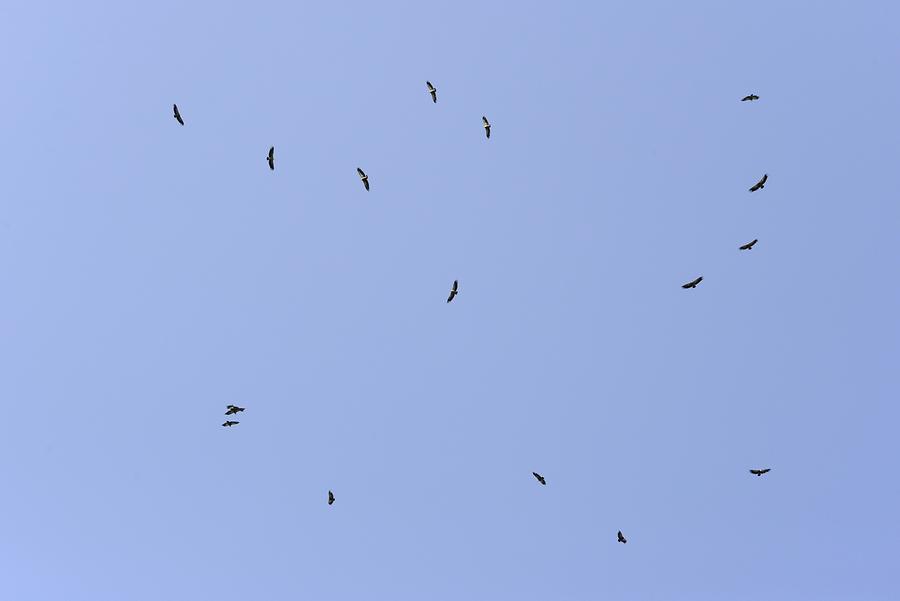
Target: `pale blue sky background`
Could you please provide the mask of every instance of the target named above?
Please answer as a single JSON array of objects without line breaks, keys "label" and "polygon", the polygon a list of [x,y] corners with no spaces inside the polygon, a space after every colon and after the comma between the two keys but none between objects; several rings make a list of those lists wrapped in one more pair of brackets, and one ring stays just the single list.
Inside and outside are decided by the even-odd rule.
[{"label": "pale blue sky background", "polygon": [[[3,85],[0,196],[0,466],[0,598],[14,600],[532,600],[896,600],[900,491],[897,474],[898,252],[899,6],[892,2],[454,2],[437,3],[7,2],[0,9]],[[248,408],[234,429],[220,428],[229,401]],[[771,176],[765,191],[746,192],[765,171]],[[274,143],[278,168],[271,174],[263,157]],[[462,292],[448,307],[445,294],[456,277]],[[366,194],[354,171],[366,169],[373,189]],[[437,106],[426,95],[425,79],[439,87]],[[698,274],[706,278],[696,291],[679,288]],[[493,121],[493,138],[484,140],[481,115]],[[774,468],[764,479],[747,474],[758,465]],[[185,128],[173,121],[171,103],[181,107]],[[749,254],[736,248],[755,237],[761,241]]]}]

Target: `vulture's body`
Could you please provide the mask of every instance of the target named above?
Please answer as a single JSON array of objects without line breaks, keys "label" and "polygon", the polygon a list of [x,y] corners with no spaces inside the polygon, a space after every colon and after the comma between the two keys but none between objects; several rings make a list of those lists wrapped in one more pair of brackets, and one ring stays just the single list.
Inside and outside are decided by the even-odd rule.
[{"label": "vulture's body", "polygon": [[368,177],[364,171],[360,168],[357,168],[357,171],[360,178],[364,186],[367,191],[369,190],[369,184]]},{"label": "vulture's body", "polygon": [[447,299],[447,303],[450,303],[455,297],[458,293],[458,280],[454,280],[451,290]]},{"label": "vulture's body", "polygon": [[703,279],[702,275],[694,280],[683,285],[682,284],[682,288],[687,289],[697,288],[696,287]]},{"label": "vulture's body", "polygon": [[755,184],[749,189],[750,192],[754,192],[760,189],[764,188],[765,184],[767,180],[767,174],[763,174],[765,175]]}]

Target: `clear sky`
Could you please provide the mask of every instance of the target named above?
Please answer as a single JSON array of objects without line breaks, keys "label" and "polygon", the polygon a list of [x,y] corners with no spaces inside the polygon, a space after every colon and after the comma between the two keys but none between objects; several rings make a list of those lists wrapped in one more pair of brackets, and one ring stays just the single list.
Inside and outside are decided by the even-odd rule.
[{"label": "clear sky", "polygon": [[[700,600],[896,600],[900,543],[898,459],[898,139],[900,6],[895,2],[455,2],[6,2],[0,11],[3,80],[0,197],[0,598],[12,600]],[[221,428],[227,402],[247,407],[235,428]],[[461,281],[457,300],[444,302],[453,279]],[[368,171],[372,191],[364,191],[355,168]],[[270,145],[277,149],[274,174],[264,160]],[[700,274],[705,279],[695,291],[679,287]],[[438,87],[437,105],[427,96],[426,79]],[[173,102],[182,110],[184,128],[171,117]],[[767,172],[766,189],[747,192]],[[486,141],[481,116],[494,125]],[[771,466],[762,479],[747,471]]]}]

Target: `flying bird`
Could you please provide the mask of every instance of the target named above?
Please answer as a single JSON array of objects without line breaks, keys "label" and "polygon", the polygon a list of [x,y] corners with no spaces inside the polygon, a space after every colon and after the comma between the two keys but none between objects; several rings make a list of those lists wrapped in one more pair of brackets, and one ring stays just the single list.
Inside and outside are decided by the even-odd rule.
[{"label": "flying bird", "polygon": [[683,285],[682,284],[682,288],[687,289],[696,288],[699,283],[704,279],[701,275],[700,277],[698,277],[694,280]]},{"label": "flying bird", "polygon": [[335,500],[335,498],[332,492],[332,491],[329,490],[328,493],[328,504],[329,506],[333,504]]},{"label": "flying bird", "polygon": [[767,174],[763,174],[765,175],[755,184],[748,191],[753,192],[758,190],[764,188],[765,184],[767,180]]},{"label": "flying bird", "polygon": [[751,250],[753,247],[758,241],[758,239],[754,239],[754,240],[739,247],[740,250]]},{"label": "flying bird", "polygon": [[360,168],[356,168],[359,176],[367,191],[369,190],[369,184],[368,177],[364,171]]},{"label": "flying bird", "polygon": [[274,170],[274,160],[275,162],[274,153],[274,146],[270,148],[270,149],[267,156],[267,161],[269,166],[271,170]]},{"label": "flying bird", "polygon": [[759,96],[751,93],[751,94],[741,99],[743,101],[754,101],[759,99]]},{"label": "flying bird", "polygon": [[177,104],[173,104],[174,117],[178,122],[179,124],[184,125],[184,122],[180,114]]},{"label": "flying bird", "polygon": [[226,417],[228,415],[233,415],[237,413],[242,412],[246,409],[235,405],[230,405],[230,404],[225,407],[227,407],[227,411],[225,413]]},{"label": "flying bird", "polygon": [[627,541],[622,532],[618,530],[617,534],[617,538],[618,542],[625,544]]},{"label": "flying bird", "polygon": [[544,477],[536,472],[532,472],[534,477],[543,485],[546,485],[546,481]]},{"label": "flying bird", "polygon": [[450,303],[455,297],[458,293],[458,280],[454,280],[452,287],[447,300],[447,303]]},{"label": "flying bird", "polygon": [[491,131],[491,126],[489,122],[485,116],[482,117],[483,122],[483,126],[485,130],[486,136],[489,140]]},{"label": "flying bird", "polygon": [[750,469],[749,472],[754,475],[759,476],[763,475],[771,470],[771,468],[767,468],[763,469]]},{"label": "flying bird", "polygon": [[437,97],[436,95],[437,91],[435,87],[429,81],[425,81],[429,92],[435,104],[437,101]]},{"label": "flying bird", "polygon": [[224,427],[231,427],[237,424],[239,424],[239,421],[235,421],[229,420],[224,422],[222,425]]}]

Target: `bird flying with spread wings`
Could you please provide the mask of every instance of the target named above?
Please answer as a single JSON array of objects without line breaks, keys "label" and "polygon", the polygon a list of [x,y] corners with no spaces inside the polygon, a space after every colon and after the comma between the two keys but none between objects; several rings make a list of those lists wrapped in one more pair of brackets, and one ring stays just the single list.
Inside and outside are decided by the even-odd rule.
[{"label": "bird flying with spread wings", "polygon": [[701,275],[700,277],[698,277],[694,280],[683,285],[682,284],[682,288],[687,289],[696,288],[699,283],[704,279]]},{"label": "bird flying with spread wings", "polygon": [[455,297],[458,293],[458,280],[454,280],[451,290],[447,299],[447,303],[450,303]]},{"label": "bird flying with spread wings", "polygon": [[743,103],[743,101],[754,101],[759,99],[759,96],[751,93],[741,99]]},{"label": "bird flying with spread wings", "polygon": [[532,472],[534,477],[535,477],[540,484],[545,485],[546,485],[546,481],[544,477],[536,472]]},{"label": "bird flying with spread wings", "polygon": [[627,541],[622,532],[618,530],[617,534],[617,538],[618,542],[625,544]]},{"label": "bird flying with spread wings", "polygon": [[764,469],[750,469],[749,472],[754,475],[758,476],[762,476],[762,475],[767,473],[767,472],[771,471],[771,468],[766,468]]},{"label": "bird flying with spread wings", "polygon": [[184,125],[184,122],[180,114],[177,104],[173,104],[173,107],[174,117],[178,122],[179,124]]},{"label": "bird flying with spread wings", "polygon": [[426,81],[426,84],[429,92],[432,98],[434,103],[438,102],[437,101],[437,89],[432,85],[430,81]]},{"label": "bird flying with spread wings", "polygon": [[274,153],[274,146],[271,146],[267,156],[267,161],[269,166],[271,170],[274,170],[274,160],[275,162]]},{"label": "bird flying with spread wings", "polygon": [[751,250],[753,247],[758,241],[758,239],[755,239],[739,247],[740,250]]},{"label": "bird flying with spread wings", "polygon": [[364,186],[367,191],[369,190],[369,184],[368,177],[364,171],[360,168],[357,168],[357,171],[360,178]]},{"label": "bird flying with spread wings", "polygon": [[328,493],[328,504],[329,506],[333,504],[335,500],[335,498],[332,492],[332,491],[329,490]]},{"label": "bird flying with spread wings", "polygon": [[246,409],[235,405],[230,404],[226,406],[227,410],[225,413],[226,417],[228,415],[233,415],[237,413],[242,412]]},{"label": "bird flying with spread wings", "polygon": [[484,127],[487,139],[491,138],[490,137],[491,131],[491,126],[486,116],[482,116],[483,123],[483,127]]},{"label": "bird flying with spread wings", "polygon": [[225,421],[222,425],[224,427],[231,427],[240,423],[237,421],[227,420],[229,421]]},{"label": "bird flying with spread wings", "polygon": [[764,188],[765,184],[767,180],[767,174],[763,174],[765,175],[755,184],[748,191],[753,192],[758,190]]}]

